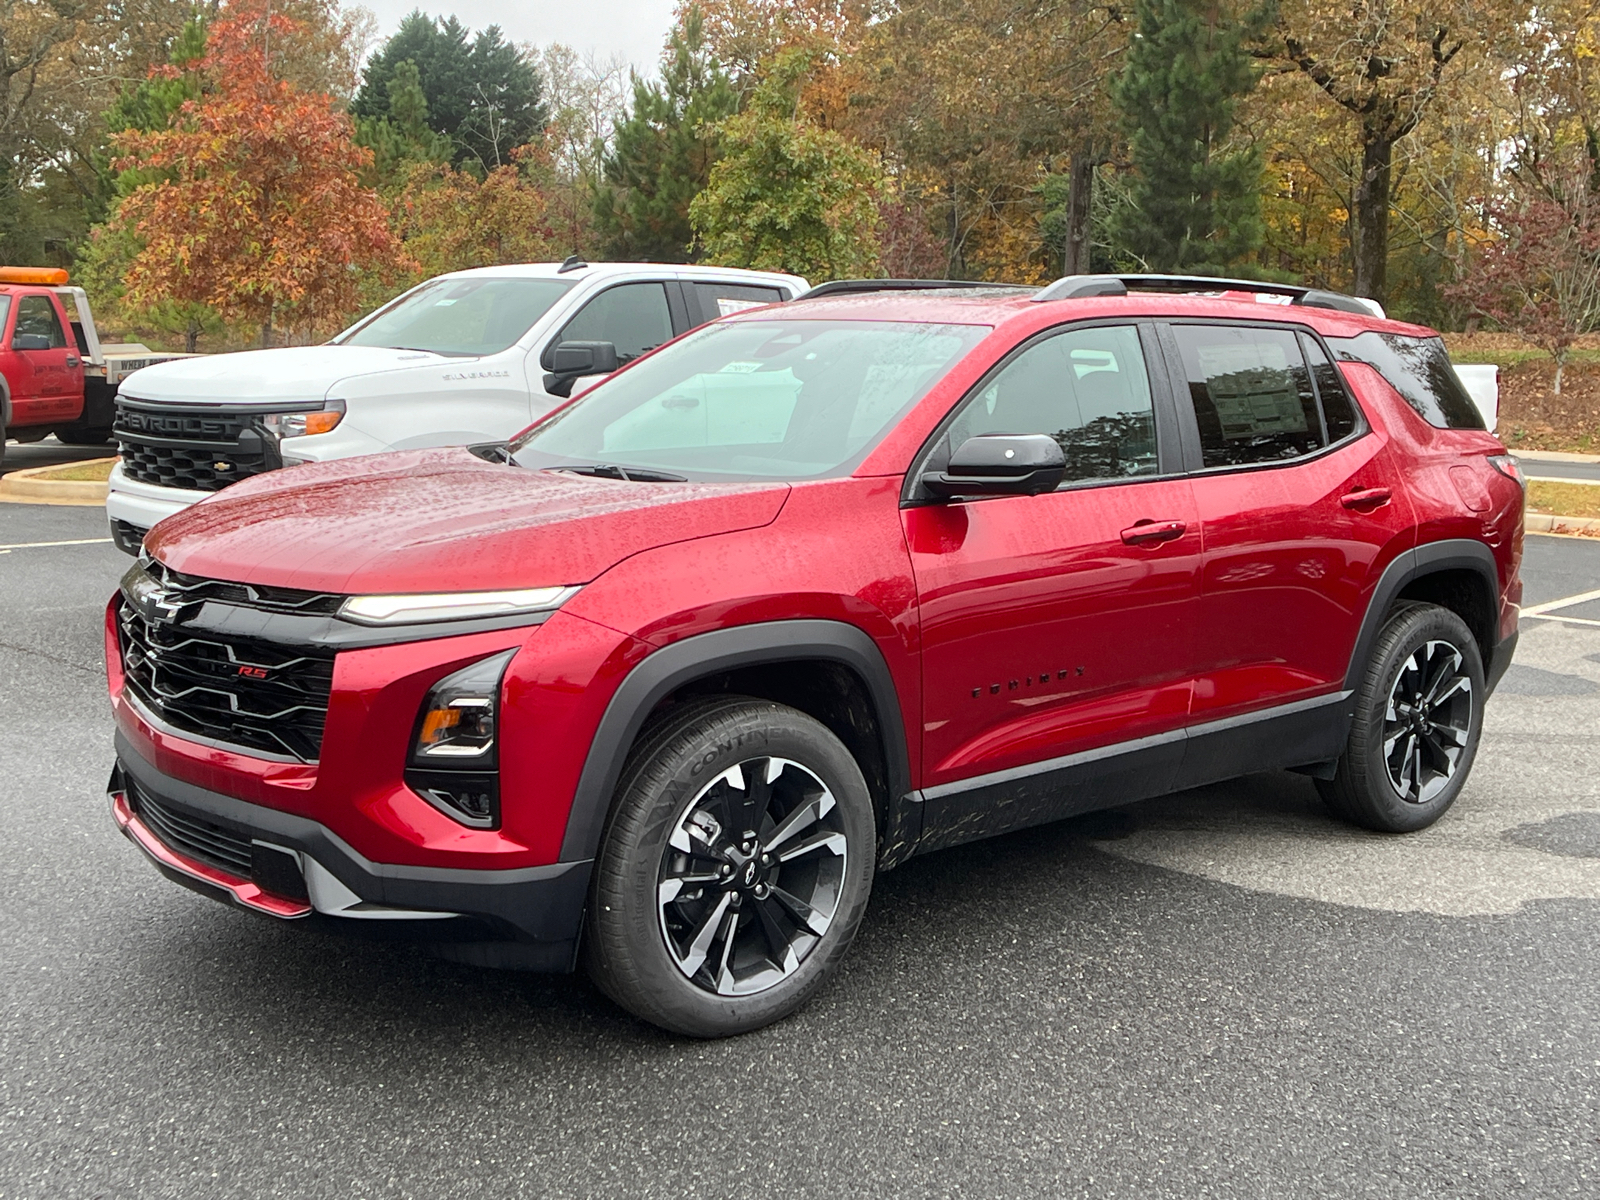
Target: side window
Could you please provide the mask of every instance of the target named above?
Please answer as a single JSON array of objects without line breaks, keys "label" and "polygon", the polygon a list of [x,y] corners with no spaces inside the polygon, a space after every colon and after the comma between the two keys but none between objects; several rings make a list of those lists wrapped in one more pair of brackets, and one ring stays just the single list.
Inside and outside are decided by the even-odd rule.
[{"label": "side window", "polygon": [[1244,327],[1176,325],[1172,328],[1181,352],[1198,429],[1204,468],[1234,466],[1293,459],[1327,445],[1310,377],[1294,331]]},{"label": "side window", "polygon": [[1413,337],[1370,331],[1349,339],[1331,339],[1330,346],[1341,359],[1363,362],[1377,369],[1387,381],[1425,421],[1438,428],[1484,430],[1486,426],[1482,415],[1455,373],[1441,339]]},{"label": "side window", "polygon": [[673,338],[670,314],[663,285],[659,283],[630,283],[609,288],[594,298],[569,322],[560,335],[560,341],[607,341],[615,345],[620,361],[625,362]]},{"label": "side window", "polygon": [[13,347],[17,338],[27,335],[48,337],[50,349],[66,348],[67,343],[63,329],[54,307],[47,296],[33,295],[21,297],[18,302],[18,311],[13,337]]},{"label": "side window", "polygon": [[8,295],[0,295],[0,338],[4,337],[7,320],[9,316],[12,298]]},{"label": "side window", "polygon": [[1129,325],[1067,330],[1025,349],[974,395],[952,425],[948,442],[952,451],[969,437],[993,433],[1048,433],[1061,444],[1067,460],[1066,480],[1076,481],[1150,475],[1158,473],[1152,395],[1137,329]]},{"label": "side window", "polygon": [[1329,445],[1337,443],[1355,432],[1359,425],[1354,406],[1338,370],[1314,338],[1301,334],[1300,343],[1312,373],[1321,407]]},{"label": "side window", "polygon": [[709,321],[751,308],[779,302],[786,298],[783,292],[776,288],[729,283],[691,281],[686,285],[693,289],[699,303],[701,321]]}]

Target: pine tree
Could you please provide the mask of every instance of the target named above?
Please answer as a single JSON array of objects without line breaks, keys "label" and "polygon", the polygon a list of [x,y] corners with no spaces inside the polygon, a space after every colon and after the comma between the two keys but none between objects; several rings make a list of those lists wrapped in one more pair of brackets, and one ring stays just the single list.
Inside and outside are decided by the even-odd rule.
[{"label": "pine tree", "polygon": [[632,112],[616,129],[614,147],[604,162],[605,184],[596,191],[595,218],[602,241],[601,251],[611,258],[679,262],[694,258],[694,231],[687,216],[690,203],[705,187],[722,148],[718,124],[737,111],[738,99],[726,75],[707,49],[700,10],[692,6],[671,36],[661,86],[635,78]]},{"label": "pine tree", "polygon": [[425,100],[429,127],[452,140],[455,163],[474,162],[486,170],[509,163],[512,150],[539,137],[547,118],[540,78],[531,60],[504,38],[499,26],[490,26],[469,39],[469,31],[454,16],[439,21],[415,9],[364,68],[362,85],[350,107],[358,119],[393,118],[391,86],[402,63],[413,64]]},{"label": "pine tree", "polygon": [[1149,271],[1222,275],[1258,250],[1264,235],[1260,194],[1261,161],[1257,149],[1230,145],[1236,102],[1254,88],[1255,78],[1245,44],[1256,18],[1231,19],[1214,0],[1135,0],[1137,27],[1113,95],[1127,125],[1133,174],[1127,203],[1110,223],[1114,256],[1133,260]]}]

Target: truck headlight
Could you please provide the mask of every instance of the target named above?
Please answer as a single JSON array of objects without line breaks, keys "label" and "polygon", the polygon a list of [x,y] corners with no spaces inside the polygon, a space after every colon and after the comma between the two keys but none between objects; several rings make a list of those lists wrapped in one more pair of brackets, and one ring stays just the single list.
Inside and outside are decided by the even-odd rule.
[{"label": "truck headlight", "polygon": [[261,418],[262,425],[278,439],[327,433],[337,427],[346,411],[344,400],[328,400],[323,409],[317,411],[268,414]]},{"label": "truck headlight", "polygon": [[337,614],[343,619],[365,625],[383,625],[507,616],[536,613],[557,608],[579,589],[569,586],[497,591],[423,594],[367,595],[352,596],[344,601]]},{"label": "truck headlight", "polygon": [[499,824],[499,805],[497,738],[502,676],[517,651],[515,647],[480,660],[445,677],[431,688],[419,713],[405,777],[408,786],[454,820],[474,828],[492,828]]}]

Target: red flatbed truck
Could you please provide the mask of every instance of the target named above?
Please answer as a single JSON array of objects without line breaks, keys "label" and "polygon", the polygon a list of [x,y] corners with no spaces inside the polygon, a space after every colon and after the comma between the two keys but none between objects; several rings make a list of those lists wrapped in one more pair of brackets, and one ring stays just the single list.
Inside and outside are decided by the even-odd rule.
[{"label": "red flatbed truck", "polygon": [[123,378],[145,365],[184,355],[154,352],[141,344],[102,344],[83,288],[69,286],[66,270],[48,268],[0,267],[0,462],[8,439],[24,442],[38,441],[52,433],[68,445],[98,445],[109,441],[114,414],[114,397]]}]

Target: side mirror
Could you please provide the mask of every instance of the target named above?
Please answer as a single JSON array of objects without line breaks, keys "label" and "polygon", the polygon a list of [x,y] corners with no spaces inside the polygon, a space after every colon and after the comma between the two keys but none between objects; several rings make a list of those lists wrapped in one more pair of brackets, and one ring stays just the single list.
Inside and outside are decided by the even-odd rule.
[{"label": "side mirror", "polygon": [[543,377],[543,389],[551,395],[570,397],[575,383],[582,378],[592,376],[604,376],[617,370],[620,365],[615,345],[605,341],[568,341],[557,344],[548,356],[549,371]]},{"label": "side mirror", "polygon": [[12,349],[19,351],[45,351],[51,349],[51,337],[46,334],[18,333],[13,336]]},{"label": "side mirror", "polygon": [[597,341],[573,341],[560,343],[555,349],[551,361],[552,374],[578,376],[610,373],[618,369],[619,363],[615,345],[611,342]]},{"label": "side mirror", "polygon": [[923,473],[921,484],[940,497],[998,495],[1035,495],[1055,490],[1065,475],[1065,454],[1056,439],[1044,434],[1009,435],[991,434],[969,438],[953,453],[945,470]]}]

